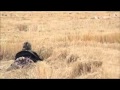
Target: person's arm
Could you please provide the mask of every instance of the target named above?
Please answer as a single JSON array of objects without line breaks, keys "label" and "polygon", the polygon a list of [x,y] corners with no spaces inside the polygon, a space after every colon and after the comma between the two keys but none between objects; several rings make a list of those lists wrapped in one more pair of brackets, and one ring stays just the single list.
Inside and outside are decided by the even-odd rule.
[{"label": "person's arm", "polygon": [[43,59],[41,56],[40,58],[36,52],[33,52],[37,58],[37,59],[42,61]]}]

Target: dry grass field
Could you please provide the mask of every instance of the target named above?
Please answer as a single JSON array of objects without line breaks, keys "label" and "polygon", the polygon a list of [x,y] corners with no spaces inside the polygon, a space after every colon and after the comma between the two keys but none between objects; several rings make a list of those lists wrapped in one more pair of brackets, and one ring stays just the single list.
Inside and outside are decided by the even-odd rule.
[{"label": "dry grass field", "polygon": [[[25,11],[27,12],[21,12],[5,11],[0,13],[0,78],[15,78],[22,79],[20,78],[31,79],[43,79],[41,78],[48,79],[104,79],[115,78],[120,79],[120,12],[108,11],[104,11],[99,12],[95,11],[94,12],[80,11],[68,11],[70,12],[64,11],[57,11],[59,12],[49,11],[44,12],[42,11],[36,12],[32,12]],[[36,51],[38,54],[44,58],[44,60],[36,63],[27,68],[8,71],[6,70],[14,60],[15,54],[22,49],[22,44],[28,40],[32,45],[32,50]]]}]

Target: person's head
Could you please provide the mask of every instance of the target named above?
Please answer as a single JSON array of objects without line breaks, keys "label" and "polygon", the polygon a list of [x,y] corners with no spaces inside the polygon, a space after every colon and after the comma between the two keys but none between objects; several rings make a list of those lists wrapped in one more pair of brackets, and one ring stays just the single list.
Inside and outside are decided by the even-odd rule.
[{"label": "person's head", "polygon": [[31,44],[29,42],[25,42],[23,45],[23,49],[21,50],[31,50],[32,48],[31,49]]}]

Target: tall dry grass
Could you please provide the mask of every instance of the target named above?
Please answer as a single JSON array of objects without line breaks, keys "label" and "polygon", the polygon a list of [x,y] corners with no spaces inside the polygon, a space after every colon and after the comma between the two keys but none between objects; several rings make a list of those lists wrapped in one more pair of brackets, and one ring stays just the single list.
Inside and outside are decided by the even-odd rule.
[{"label": "tall dry grass", "polygon": [[[2,21],[0,35],[1,33],[0,46],[0,78],[120,78],[120,68],[119,70],[120,62],[120,55],[120,39],[119,22],[118,18],[100,19],[90,19],[96,15],[101,16],[99,17],[110,14],[111,15],[115,13],[117,12],[115,12],[107,13],[103,12],[94,14],[89,12],[89,13],[82,12],[84,13],[76,12],[77,13],[70,12],[71,14],[68,12],[59,13],[55,12],[44,13],[46,12],[36,13],[36,12],[31,14],[22,12],[21,13],[17,12],[13,12],[9,13],[8,12],[4,12],[5,16],[4,15],[0,17]],[[28,68],[15,70],[7,71],[6,70],[10,65],[13,62],[15,54],[22,49],[22,45],[25,41],[29,41],[32,45],[32,49],[38,53],[38,55],[44,58],[44,61],[40,62],[39,62]],[[30,15],[29,17],[26,15]]]},{"label": "tall dry grass", "polygon": [[[74,33],[70,33],[62,35],[62,37],[60,36],[55,36],[55,38],[51,39],[48,37],[50,36],[46,37],[41,37],[44,39],[39,39],[39,34],[37,33],[35,33],[36,36],[33,35],[33,33],[26,33],[26,35],[21,37],[19,36],[18,38],[14,38],[14,37],[10,40],[7,42],[1,42],[1,60],[2,58],[5,59],[14,59],[13,56],[14,58],[14,53],[16,53],[20,50],[22,49],[22,45],[26,40],[26,38],[30,38],[26,41],[28,41],[32,42],[32,46],[35,48],[33,48],[37,53],[41,54],[41,53],[43,54],[44,53],[43,57],[47,58],[48,57],[52,54],[54,48],[57,48],[59,46],[64,47],[72,45],[73,46],[81,44],[86,44],[86,46],[89,42],[89,45],[92,41],[93,47],[95,43],[97,47],[100,43],[101,46],[105,46],[105,44],[109,44],[108,47],[110,47],[110,45],[114,48],[115,48],[119,49],[120,37],[120,32],[110,32],[106,33],[108,32],[101,33],[97,32],[98,33],[87,33],[81,34],[76,32]],[[44,38],[49,38],[48,40]],[[32,38],[33,37],[35,38]],[[9,52],[10,51],[12,52]]]}]

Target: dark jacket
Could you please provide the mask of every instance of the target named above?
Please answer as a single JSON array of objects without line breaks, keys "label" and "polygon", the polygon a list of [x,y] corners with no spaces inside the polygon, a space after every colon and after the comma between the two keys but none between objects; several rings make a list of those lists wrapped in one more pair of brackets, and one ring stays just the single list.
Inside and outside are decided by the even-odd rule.
[{"label": "dark jacket", "polygon": [[22,57],[27,57],[31,59],[35,62],[40,61],[42,61],[42,58],[39,57],[36,52],[35,52],[31,50],[23,50],[19,52],[15,55],[15,60],[18,58],[24,56]]}]

